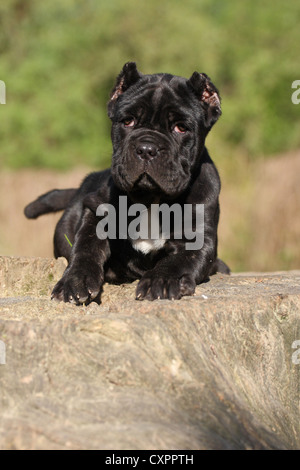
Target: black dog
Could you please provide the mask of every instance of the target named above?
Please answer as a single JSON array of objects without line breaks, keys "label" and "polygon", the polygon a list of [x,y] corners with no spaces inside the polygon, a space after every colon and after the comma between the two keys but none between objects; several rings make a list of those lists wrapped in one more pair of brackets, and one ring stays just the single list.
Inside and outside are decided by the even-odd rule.
[{"label": "black dog", "polygon": [[[136,299],[179,299],[184,295],[193,295],[196,285],[217,272],[229,273],[229,269],[217,256],[217,229],[219,217],[219,200],[220,182],[218,173],[204,145],[206,136],[221,114],[219,93],[206,74],[194,73],[189,80],[168,74],[143,75],[137,69],[135,63],[127,63],[118,77],[108,105],[108,114],[112,122],[113,159],[111,169],[90,174],[78,190],[73,189],[49,192],[27,206],[24,212],[29,219],[46,213],[66,209],[56,228],[54,240],[55,257],[63,256],[70,262],[62,278],[54,287],[52,298],[78,304],[88,303],[93,300],[100,301],[100,292],[105,281],[118,284],[140,279],[136,293]],[[154,203],[178,204],[183,208],[185,204],[192,204],[195,216],[195,205],[204,204],[204,242],[201,249],[186,250],[186,237],[177,240],[172,231],[169,237],[156,244],[154,240],[138,241],[125,236],[114,239],[99,239],[95,230],[100,220],[96,213],[99,204],[108,203],[116,208],[118,221],[120,196],[126,196],[129,208],[134,203],[142,203],[147,209]],[[193,217],[192,226],[196,225]]]}]

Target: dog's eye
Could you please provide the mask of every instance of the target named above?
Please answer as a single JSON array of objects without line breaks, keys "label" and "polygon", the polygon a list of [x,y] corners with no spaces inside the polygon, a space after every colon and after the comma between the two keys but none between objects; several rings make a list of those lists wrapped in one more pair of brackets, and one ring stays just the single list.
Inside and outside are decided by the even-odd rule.
[{"label": "dog's eye", "polygon": [[180,134],[185,134],[187,132],[187,128],[182,124],[177,124],[174,128],[174,132]]},{"label": "dog's eye", "polygon": [[125,127],[134,127],[135,123],[135,120],[132,118],[130,118],[123,121]]}]

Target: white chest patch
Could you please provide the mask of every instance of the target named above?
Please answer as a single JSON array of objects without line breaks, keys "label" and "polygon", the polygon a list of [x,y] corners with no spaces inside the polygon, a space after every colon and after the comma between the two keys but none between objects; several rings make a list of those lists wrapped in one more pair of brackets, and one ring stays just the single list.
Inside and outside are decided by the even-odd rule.
[{"label": "white chest patch", "polygon": [[131,240],[131,241],[133,248],[137,250],[137,251],[141,251],[142,253],[147,254],[152,251],[157,251],[163,247],[166,241],[167,240],[163,239],[151,240],[152,239],[146,240],[139,239],[137,240]]},{"label": "white chest patch", "polygon": [[[159,232],[159,237],[155,236],[155,238],[147,238],[143,237],[136,238],[137,232],[134,237],[129,237],[130,240],[134,249],[143,253],[143,254],[147,254],[153,251],[157,251],[163,247],[167,239],[163,237],[158,227],[156,227],[156,232]],[[140,217],[140,228],[139,233],[145,233],[151,234],[151,209],[149,209],[142,213]]]}]

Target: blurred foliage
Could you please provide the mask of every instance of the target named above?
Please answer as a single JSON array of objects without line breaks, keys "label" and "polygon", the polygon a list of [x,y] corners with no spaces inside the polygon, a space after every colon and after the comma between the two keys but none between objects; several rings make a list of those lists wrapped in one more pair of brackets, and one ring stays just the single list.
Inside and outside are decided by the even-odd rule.
[{"label": "blurred foliage", "polygon": [[54,0],[41,2],[37,0],[0,0],[0,79],[7,83],[7,104],[0,107],[1,165],[18,168],[34,166],[38,167],[69,168],[79,163],[101,167],[109,164],[111,150],[109,121],[106,115],[106,103],[115,78],[126,61],[136,61],[140,70],[145,73],[168,72],[189,77],[194,70],[207,73],[220,90],[223,101],[223,116],[213,133],[213,148],[222,159],[237,151],[248,157],[255,158],[300,147],[300,107],[291,103],[291,83],[299,77],[299,31],[300,5],[298,0],[278,1],[224,0],[153,0],[147,2],[142,0]]}]

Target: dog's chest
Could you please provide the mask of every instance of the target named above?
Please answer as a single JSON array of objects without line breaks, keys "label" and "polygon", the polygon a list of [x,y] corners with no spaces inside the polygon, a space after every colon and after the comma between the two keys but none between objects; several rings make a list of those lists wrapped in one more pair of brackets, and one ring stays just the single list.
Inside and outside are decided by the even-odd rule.
[{"label": "dog's chest", "polygon": [[[151,208],[141,213],[140,217],[140,221],[139,230],[132,233],[129,232],[129,239],[134,249],[143,253],[143,254],[147,254],[151,252],[160,250],[164,246],[167,239],[162,236],[160,228],[159,221],[152,215]],[[148,236],[141,236],[141,234],[147,234],[148,232]]]}]

